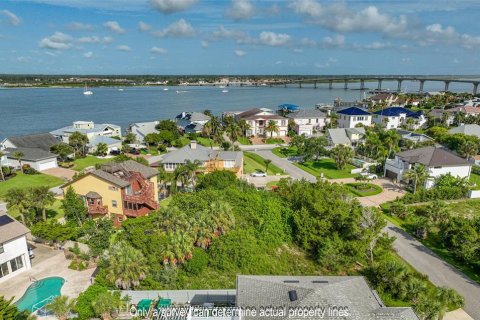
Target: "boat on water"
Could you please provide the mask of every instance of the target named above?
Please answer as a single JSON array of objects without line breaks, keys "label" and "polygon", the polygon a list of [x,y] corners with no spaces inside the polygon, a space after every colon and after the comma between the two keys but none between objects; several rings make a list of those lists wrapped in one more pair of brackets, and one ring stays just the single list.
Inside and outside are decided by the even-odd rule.
[{"label": "boat on water", "polygon": [[168,91],[170,89],[168,88],[163,88],[163,91]]},{"label": "boat on water", "polygon": [[177,94],[182,93],[186,93],[190,91],[182,90],[177,90],[176,92]]},{"label": "boat on water", "polygon": [[223,92],[221,93],[228,93],[229,91],[225,89],[221,91]]},{"label": "boat on water", "polygon": [[224,85],[220,85],[219,88],[223,88],[222,89],[227,87]]},{"label": "boat on water", "polygon": [[123,88],[119,88],[118,91],[124,91],[124,89]]},{"label": "boat on water", "polygon": [[93,95],[93,92],[90,90],[88,90],[86,83],[85,86],[83,94],[86,95]]}]

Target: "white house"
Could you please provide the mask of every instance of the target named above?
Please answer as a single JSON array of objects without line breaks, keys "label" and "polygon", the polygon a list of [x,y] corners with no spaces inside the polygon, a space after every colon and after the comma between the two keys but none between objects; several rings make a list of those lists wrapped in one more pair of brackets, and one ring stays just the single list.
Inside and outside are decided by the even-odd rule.
[{"label": "white house", "polygon": [[5,213],[0,212],[0,283],[8,279],[13,277],[22,272],[31,269],[31,264],[26,239],[26,235],[30,232],[29,229]]},{"label": "white house", "polygon": [[402,125],[406,125],[413,129],[417,129],[424,125],[427,120],[421,112],[414,112],[408,109],[401,107],[390,107],[377,111],[373,113],[373,122],[382,126],[388,129],[396,129]]},{"label": "white house", "polygon": [[369,126],[372,124],[372,115],[368,112],[364,110],[357,107],[350,107],[337,112],[338,118],[338,128],[354,128],[358,126],[358,125]]},{"label": "white house", "polygon": [[[229,113],[234,115],[237,120],[243,119],[249,124],[250,128],[246,132],[247,136],[253,136],[282,137],[287,135],[288,129],[288,119],[279,115],[275,114],[272,110],[264,108],[254,108],[252,109],[238,113]],[[270,121],[274,121],[278,128],[278,132],[269,132],[265,129]]]},{"label": "white house", "polygon": [[422,148],[405,151],[395,154],[395,159],[387,159],[385,166],[385,175],[390,178],[396,179],[399,181],[405,180],[403,174],[417,165],[422,165],[426,167],[429,177],[425,183],[425,187],[430,189],[434,184],[434,179],[442,175],[450,173],[452,176],[462,178],[469,178],[472,164],[466,160],[444,149],[431,146]]},{"label": "white house", "polygon": [[159,123],[159,121],[151,121],[149,122],[143,122],[130,124],[128,131],[128,132],[133,133],[136,137],[137,142],[143,142],[146,135],[157,132],[159,131],[155,128]]},{"label": "white house", "polygon": [[0,144],[0,150],[8,155],[2,160],[2,164],[17,168],[19,168],[20,164],[18,160],[14,155],[17,151],[22,153],[23,155],[20,160],[21,160],[22,164],[26,164],[38,171],[42,171],[48,169],[57,167],[57,155],[50,152],[50,148],[54,145],[62,143],[49,133],[39,133],[41,134],[36,134],[21,136],[10,137],[3,140]]},{"label": "white house", "polygon": [[298,135],[303,135],[310,136],[317,132],[323,130],[328,122],[326,114],[319,110],[312,109],[310,110],[299,110],[288,114],[287,118],[291,119],[296,123],[295,130]]},{"label": "white house", "polygon": [[65,143],[69,143],[69,137],[75,132],[79,132],[87,136],[90,141],[95,137],[99,136],[112,138],[113,137],[117,137],[121,138],[121,127],[117,125],[111,124],[96,124],[92,121],[75,121],[72,126],[69,126],[49,132],[59,140]]}]

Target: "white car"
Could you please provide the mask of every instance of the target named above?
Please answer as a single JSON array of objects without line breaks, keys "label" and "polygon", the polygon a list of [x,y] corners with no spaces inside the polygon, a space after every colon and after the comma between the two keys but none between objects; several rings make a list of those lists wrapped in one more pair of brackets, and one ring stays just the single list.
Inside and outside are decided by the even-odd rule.
[{"label": "white car", "polygon": [[267,175],[267,173],[260,171],[258,171],[250,174],[252,175],[250,176],[255,177],[266,177]]},{"label": "white car", "polygon": [[368,179],[372,179],[373,180],[378,178],[379,177],[375,174],[367,172],[361,172],[360,175]]}]

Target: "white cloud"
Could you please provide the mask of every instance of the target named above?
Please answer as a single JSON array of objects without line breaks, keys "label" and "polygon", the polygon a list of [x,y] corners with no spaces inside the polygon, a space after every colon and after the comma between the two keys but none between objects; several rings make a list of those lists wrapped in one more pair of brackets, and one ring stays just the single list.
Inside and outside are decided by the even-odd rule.
[{"label": "white cloud", "polygon": [[343,47],[345,44],[345,36],[341,35],[335,35],[333,36],[327,36],[323,38],[321,44],[325,47]]},{"label": "white cloud", "polygon": [[21,22],[21,19],[16,15],[12,12],[8,10],[0,10],[0,14],[8,18],[9,23],[14,26],[18,26]]},{"label": "white cloud", "polygon": [[245,33],[241,31],[229,29],[227,29],[222,25],[212,33],[212,35],[214,40],[225,39],[232,39],[236,41],[238,43],[248,43],[252,41],[249,36]]},{"label": "white cloud", "polygon": [[338,62],[339,61],[335,58],[330,57],[323,63],[316,63],[313,65],[317,68],[321,68],[320,69],[324,68],[328,68],[332,66],[334,64]]},{"label": "white cloud", "polygon": [[401,62],[404,63],[408,63],[412,60],[408,57],[405,57],[401,59]]},{"label": "white cloud", "polygon": [[384,49],[392,47],[391,43],[387,42],[380,42],[376,41],[369,44],[364,45],[359,47],[361,49],[376,50],[380,49]]},{"label": "white cloud", "polygon": [[302,53],[304,50],[301,48],[296,48],[292,50],[296,53]]},{"label": "white cloud", "polygon": [[380,12],[377,7],[371,6],[359,11],[350,9],[343,4],[334,4],[327,6],[321,5],[317,0],[294,0],[289,6],[297,13],[306,17],[308,22],[316,24],[337,32],[376,32],[388,35],[400,35],[406,32],[409,26],[406,16],[402,15],[395,17]]},{"label": "white cloud", "polygon": [[87,59],[89,59],[93,57],[93,52],[90,51],[83,54],[83,56]]},{"label": "white cloud", "polygon": [[145,32],[151,30],[152,26],[142,21],[141,20],[138,24],[139,29],[141,32]]},{"label": "white cloud", "polygon": [[242,56],[246,55],[246,52],[240,49],[235,49],[234,51],[235,55],[239,57],[244,57]]},{"label": "white cloud", "polygon": [[29,61],[30,61],[31,57],[20,56],[19,58],[18,56],[16,60],[21,63],[25,63]]},{"label": "white cloud", "polygon": [[56,57],[59,55],[55,52],[45,51],[44,54],[45,54],[52,57]]},{"label": "white cloud", "polygon": [[201,43],[201,47],[203,48],[207,48],[209,46],[209,42],[205,40],[202,40]]},{"label": "white cloud", "polygon": [[456,64],[460,63],[460,61],[456,58],[454,58],[452,62]]},{"label": "white cloud", "polygon": [[77,41],[77,42],[82,43],[98,43],[102,40],[97,36],[83,36],[85,37],[80,37]]},{"label": "white cloud", "polygon": [[118,22],[114,21],[109,21],[105,23],[104,22],[104,26],[113,32],[117,33],[118,34],[122,34],[126,33],[126,30],[121,27]]},{"label": "white cloud", "polygon": [[184,19],[181,19],[171,24],[165,28],[165,29],[153,32],[154,35],[158,37],[192,37],[196,34],[196,30],[193,28],[191,24]]},{"label": "white cloud", "polygon": [[94,28],[93,25],[74,21],[68,24],[67,23],[67,28],[72,31],[93,31]]},{"label": "white cloud", "polygon": [[254,14],[255,9],[253,5],[250,0],[232,0],[232,5],[226,11],[227,16],[228,16],[237,21],[244,20],[251,18]]},{"label": "white cloud", "polygon": [[161,11],[163,13],[168,14],[176,12],[185,10],[192,6],[193,4],[197,2],[197,0],[150,0],[150,5],[157,10]]},{"label": "white cloud", "polygon": [[107,44],[109,44],[113,42],[114,40],[114,38],[110,36],[106,36],[102,38],[102,43]]},{"label": "white cloud", "polygon": [[62,33],[63,32],[55,32],[52,36],[44,38],[39,42],[39,47],[57,50],[65,50],[71,48],[72,44],[72,38],[70,35]]},{"label": "white cloud", "polygon": [[259,35],[259,42],[262,44],[270,46],[282,46],[288,44],[291,38],[288,34],[278,34],[273,32],[265,31]]},{"label": "white cloud", "polygon": [[454,27],[450,26],[443,27],[441,24],[436,23],[426,26],[423,32],[418,32],[414,34],[411,38],[421,45],[425,46],[438,44],[455,45],[459,45],[466,48],[472,48],[480,46],[480,36],[473,36],[469,34],[461,34],[456,31]]},{"label": "white cloud", "polygon": [[154,46],[150,50],[151,53],[160,54],[166,54],[167,52],[167,50],[163,48]]},{"label": "white cloud", "polygon": [[127,45],[120,45],[116,47],[117,50],[127,52],[132,51],[132,49]]}]

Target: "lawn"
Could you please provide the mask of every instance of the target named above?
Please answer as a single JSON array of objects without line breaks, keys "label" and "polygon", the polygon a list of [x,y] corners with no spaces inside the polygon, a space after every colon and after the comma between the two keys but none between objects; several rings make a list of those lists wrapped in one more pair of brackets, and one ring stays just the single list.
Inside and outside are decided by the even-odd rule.
[{"label": "lawn", "polygon": [[149,147],[148,150],[141,150],[141,154],[148,155],[146,154],[154,155],[158,155],[159,153],[158,149],[154,147]]},{"label": "lawn", "polygon": [[265,138],[265,143],[268,144],[281,144],[285,143],[283,139],[279,138],[267,138],[266,140]]},{"label": "lawn", "polygon": [[298,155],[298,152],[296,147],[277,147],[272,149],[272,153],[278,156],[278,157],[285,158]]},{"label": "lawn", "polygon": [[[47,206],[46,209],[47,219],[53,219],[51,218],[57,219],[62,218],[64,215],[64,211],[62,207],[62,201],[59,199],[55,199],[55,201],[51,206]],[[10,209],[9,210],[9,214],[15,218],[19,217],[19,212],[12,208]]]},{"label": "lawn", "polygon": [[94,156],[89,155],[84,158],[79,158],[74,160],[74,164],[73,170],[77,171],[81,171],[90,166],[94,166],[97,164],[103,164],[112,161],[112,159],[98,158]]},{"label": "lawn", "polygon": [[[248,152],[244,152],[244,173],[249,174],[258,171],[265,171],[265,159],[264,159],[260,156],[256,154]],[[270,175],[283,174],[283,170],[282,170],[273,164],[271,162],[268,167],[268,171],[267,174]]]},{"label": "lawn", "polygon": [[250,145],[253,143],[246,137],[239,137],[238,140],[239,143],[243,145]]},{"label": "lawn", "polygon": [[189,144],[191,140],[187,137],[180,137],[180,138],[174,141],[173,140],[173,145],[180,148],[181,147],[183,147]]},{"label": "lawn", "polygon": [[470,176],[470,183],[475,184],[475,187],[472,188],[475,190],[480,190],[480,175],[479,175],[472,173]]},{"label": "lawn", "polygon": [[353,173],[352,175],[351,170],[355,168],[353,165],[347,164],[344,169],[340,170],[337,169],[334,160],[330,158],[325,158],[319,160],[306,162],[302,164],[298,163],[295,163],[296,166],[309,173],[315,176],[319,176],[323,173],[324,177],[330,179],[350,178],[358,175]]},{"label": "lawn", "polygon": [[58,186],[64,183],[64,180],[56,177],[39,173],[34,175],[26,175],[19,173],[16,176],[6,181],[0,181],[0,198],[4,198],[8,190],[15,188],[23,188],[43,186],[53,187]]},{"label": "lawn", "polygon": [[364,183],[361,182],[357,183],[350,183],[346,184],[346,185],[350,191],[352,193],[357,196],[361,197],[370,196],[378,194],[379,194],[384,190],[379,186],[374,184],[368,183]]},{"label": "lawn", "polygon": [[197,137],[196,140],[199,144],[206,147],[217,146],[218,146],[218,143],[213,142],[213,140],[209,138],[201,137]]}]

